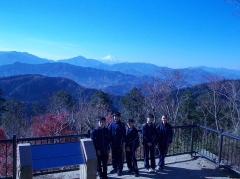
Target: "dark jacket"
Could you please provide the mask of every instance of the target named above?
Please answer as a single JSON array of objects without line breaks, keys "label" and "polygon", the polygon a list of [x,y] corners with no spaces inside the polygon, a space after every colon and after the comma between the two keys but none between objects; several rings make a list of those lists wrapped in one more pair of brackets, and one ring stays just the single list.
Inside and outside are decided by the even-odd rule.
[{"label": "dark jacket", "polygon": [[118,122],[112,121],[114,122],[111,122],[109,126],[108,127],[108,128],[110,132],[111,140],[110,145],[113,147],[122,147],[122,145],[125,141],[126,135],[126,129],[124,123],[123,123],[119,120]]},{"label": "dark jacket", "polygon": [[162,123],[158,125],[156,129],[157,135],[157,141],[155,141],[159,144],[158,145],[164,146],[168,146],[169,143],[172,143],[172,139],[173,133],[172,127],[169,123],[165,123],[167,124],[165,125]]},{"label": "dark jacket", "polygon": [[108,129],[109,128],[104,127],[103,130],[101,127],[97,127],[99,128],[94,129],[91,134],[91,138],[93,141],[96,151],[99,150],[100,150],[101,153],[105,153],[105,155],[108,151],[110,142],[110,133]]},{"label": "dark jacket", "polygon": [[138,130],[133,126],[132,130],[131,128],[127,128],[127,132],[125,142],[125,147],[129,147],[131,151],[138,149],[136,148],[139,147],[139,139]]},{"label": "dark jacket", "polygon": [[146,122],[145,124],[143,124],[142,128],[143,144],[152,143],[152,145],[154,145],[156,136],[156,129],[155,124],[151,123],[150,124],[149,126]]}]

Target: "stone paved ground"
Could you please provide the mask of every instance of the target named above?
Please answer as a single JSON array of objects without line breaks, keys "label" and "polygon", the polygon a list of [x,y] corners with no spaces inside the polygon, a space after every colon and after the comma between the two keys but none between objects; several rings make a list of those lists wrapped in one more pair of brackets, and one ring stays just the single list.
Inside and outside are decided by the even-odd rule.
[{"label": "stone paved ground", "polygon": [[[124,168],[122,174],[120,177],[115,174],[109,174],[109,179],[121,178],[126,179],[148,179],[146,178],[154,179],[200,179],[204,178],[211,179],[230,179],[228,178],[240,179],[240,176],[235,173],[223,168],[219,169],[216,165],[208,160],[198,156],[191,158],[191,156],[186,154],[187,155],[182,155],[170,157],[166,157],[166,162],[165,160],[166,165],[164,169],[160,171],[157,171],[153,173],[149,173],[143,166],[143,161],[138,161],[138,166],[140,170],[139,174],[141,174],[137,178],[132,174],[131,176],[126,172],[127,170],[126,164],[124,164]],[[79,175],[78,176],[78,172],[69,172],[69,173],[36,177],[33,178],[35,179],[77,179]],[[109,171],[113,168],[109,165],[108,169]]]}]

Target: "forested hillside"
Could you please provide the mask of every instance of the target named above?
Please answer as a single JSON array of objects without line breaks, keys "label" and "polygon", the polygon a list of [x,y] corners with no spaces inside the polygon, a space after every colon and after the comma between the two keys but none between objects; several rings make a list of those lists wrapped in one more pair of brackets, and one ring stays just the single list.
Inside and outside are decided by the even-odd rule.
[{"label": "forested hillside", "polygon": [[[156,123],[160,122],[161,115],[165,114],[169,116],[169,121],[173,126],[182,125],[187,125],[193,122],[219,130],[223,128],[225,132],[228,132],[236,135],[240,135],[240,80],[223,80],[216,76],[208,76],[208,83],[185,88],[186,76],[176,71],[165,74],[165,78],[152,77],[152,79],[143,83],[141,88],[134,87],[123,96],[120,99],[100,90],[96,90],[88,93],[88,98],[83,87],[78,87],[76,83],[70,82],[66,79],[30,75],[23,81],[24,76],[8,77],[5,81],[5,85],[19,78],[19,82],[13,82],[12,90],[7,91],[8,96],[14,94],[15,99],[5,98],[4,94],[4,90],[10,89],[11,85],[8,87],[1,84],[4,89],[1,94],[0,107],[1,105],[1,126],[4,130],[5,137],[8,138],[14,133],[21,136],[37,136],[73,134],[85,132],[96,125],[95,119],[99,116],[106,116],[108,120],[112,120],[107,109],[118,110],[122,113],[122,121],[126,121],[129,117],[135,119],[135,124],[138,128],[146,121],[145,117],[147,113],[154,113]],[[18,97],[30,96],[33,92],[35,97],[40,97],[39,101],[42,101],[41,92],[48,93],[47,90],[51,85],[60,91],[54,91],[52,95],[49,94],[47,105],[35,101],[27,110],[25,102]],[[36,126],[42,126],[41,132],[36,132]],[[17,90],[21,90],[25,89],[25,95]],[[42,85],[49,86],[42,89]],[[31,87],[27,85],[32,83]],[[77,101],[74,95],[77,96]],[[17,88],[16,84],[19,84]]]}]

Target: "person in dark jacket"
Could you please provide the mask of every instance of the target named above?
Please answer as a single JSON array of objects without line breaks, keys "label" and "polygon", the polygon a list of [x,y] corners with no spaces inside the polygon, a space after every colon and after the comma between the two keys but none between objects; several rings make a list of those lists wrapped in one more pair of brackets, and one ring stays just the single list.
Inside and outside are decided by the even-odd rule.
[{"label": "person in dark jacket", "polygon": [[111,140],[110,147],[111,145],[112,159],[112,165],[113,169],[109,172],[112,173],[116,173],[117,171],[117,175],[120,176],[122,172],[123,166],[123,151],[126,134],[126,129],[124,123],[123,124],[120,120],[121,114],[118,112],[114,112],[113,115],[113,120],[108,127],[108,128],[110,132]]},{"label": "person in dark jacket", "polygon": [[134,172],[136,177],[140,176],[139,175],[139,170],[137,165],[137,161],[135,155],[136,150],[139,146],[139,138],[138,131],[133,124],[134,122],[134,120],[132,119],[128,119],[127,122],[127,131],[125,143],[126,159],[127,164],[128,168],[128,173]]},{"label": "person in dark jacket", "polygon": [[172,136],[173,134],[172,127],[167,121],[167,116],[165,115],[163,115],[161,119],[162,122],[158,125],[156,129],[157,135],[157,144],[160,152],[158,166],[157,170],[163,169],[164,165],[164,160],[167,153],[169,147],[172,142]]},{"label": "person in dark jacket", "polygon": [[[101,117],[97,119],[98,123],[98,128],[94,129],[91,134],[91,138],[93,141],[95,147],[97,158],[97,170],[99,174],[100,179],[107,179],[107,168],[108,152],[110,141],[110,133],[108,129],[108,128],[105,127],[105,123],[106,119],[105,117]],[[102,168],[101,166],[102,163]]]},{"label": "person in dark jacket", "polygon": [[[143,142],[144,152],[144,165],[146,169],[150,172],[154,172],[155,170],[155,154],[154,156],[155,149],[155,145],[156,129],[155,125],[152,121],[154,117],[152,114],[148,114],[147,117],[147,123],[143,124],[142,129]],[[151,166],[149,166],[149,165],[149,154],[150,152]]]}]

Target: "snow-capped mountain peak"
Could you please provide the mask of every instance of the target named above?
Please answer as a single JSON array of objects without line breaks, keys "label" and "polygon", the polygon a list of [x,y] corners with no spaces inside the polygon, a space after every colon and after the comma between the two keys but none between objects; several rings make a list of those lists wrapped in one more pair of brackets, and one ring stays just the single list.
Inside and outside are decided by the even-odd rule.
[{"label": "snow-capped mountain peak", "polygon": [[119,61],[115,56],[111,55],[108,55],[102,58],[101,57],[101,61],[104,63],[111,64],[119,63]]}]

